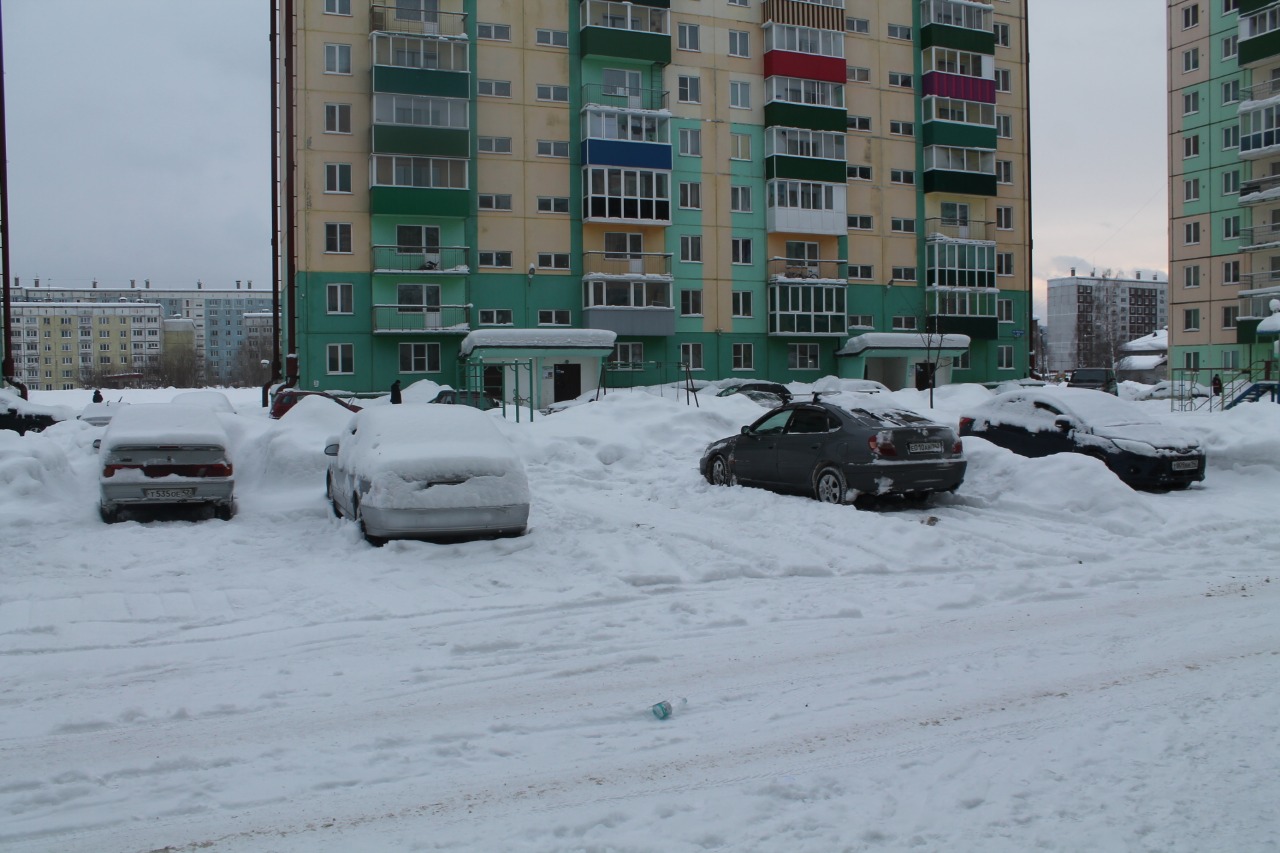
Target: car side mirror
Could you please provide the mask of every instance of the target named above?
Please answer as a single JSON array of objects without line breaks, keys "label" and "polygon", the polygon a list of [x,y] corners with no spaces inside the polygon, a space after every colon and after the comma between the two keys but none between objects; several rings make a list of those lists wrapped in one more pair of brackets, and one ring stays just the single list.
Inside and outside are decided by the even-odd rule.
[{"label": "car side mirror", "polygon": [[740,431],[742,435],[750,435],[753,431],[749,425],[744,425]]},{"label": "car side mirror", "polygon": [[96,450],[100,450],[101,444],[101,438],[93,440],[92,447]]},{"label": "car side mirror", "polygon": [[337,457],[340,446],[337,443],[327,444],[324,450],[325,455]]},{"label": "car side mirror", "polygon": [[1076,428],[1074,423],[1069,417],[1057,417],[1054,422],[1056,427],[1061,433],[1066,434],[1070,432]]}]

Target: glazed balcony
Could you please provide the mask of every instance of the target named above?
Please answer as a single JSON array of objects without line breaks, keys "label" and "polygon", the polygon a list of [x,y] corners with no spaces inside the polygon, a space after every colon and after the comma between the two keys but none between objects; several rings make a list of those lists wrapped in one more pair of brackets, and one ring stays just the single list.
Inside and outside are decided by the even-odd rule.
[{"label": "glazed balcony", "polygon": [[373,306],[372,326],[374,334],[449,334],[466,335],[470,330],[470,305],[377,304]]},{"label": "glazed balcony", "polygon": [[815,336],[848,336],[847,297],[847,284],[843,280],[838,283],[823,280],[799,282],[788,279],[780,279],[768,283],[768,334],[772,336],[802,337]]},{"label": "glazed balcony", "polygon": [[622,58],[667,65],[671,58],[671,51],[668,9],[652,7],[624,2],[610,2],[606,0],[584,0],[580,5],[580,43],[583,57]]},{"label": "glazed balcony", "polygon": [[435,37],[465,37],[467,33],[467,15],[464,13],[401,8],[394,5],[373,5],[371,9],[371,31]]},{"label": "glazed balcony", "polygon": [[469,274],[468,260],[469,246],[445,246],[429,248],[406,246],[382,246],[373,246],[374,273],[386,274],[461,275]]}]

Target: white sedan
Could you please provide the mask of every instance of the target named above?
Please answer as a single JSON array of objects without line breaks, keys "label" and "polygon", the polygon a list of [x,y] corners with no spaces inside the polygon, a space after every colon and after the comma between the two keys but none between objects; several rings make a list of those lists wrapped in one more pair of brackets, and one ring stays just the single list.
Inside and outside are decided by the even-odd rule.
[{"label": "white sedan", "polygon": [[367,540],[377,545],[389,538],[441,538],[521,535],[527,528],[530,494],[523,462],[495,424],[493,416],[469,407],[420,404],[373,406],[354,415],[342,433],[330,442],[324,452],[331,457],[326,482],[327,494],[336,515],[356,520]]}]

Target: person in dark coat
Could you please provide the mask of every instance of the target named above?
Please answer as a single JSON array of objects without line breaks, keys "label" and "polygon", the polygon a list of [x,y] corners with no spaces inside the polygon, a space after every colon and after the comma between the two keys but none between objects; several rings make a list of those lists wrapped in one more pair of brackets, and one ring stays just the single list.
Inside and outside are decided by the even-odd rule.
[{"label": "person in dark coat", "polygon": [[1212,393],[1216,396],[1221,396],[1223,393],[1223,382],[1218,374],[1214,374],[1211,381]]},{"label": "person in dark coat", "polygon": [[400,380],[397,380],[392,383],[390,393],[390,404],[402,404],[401,385]]},{"label": "person in dark coat", "polygon": [[103,402],[103,396],[100,390],[95,389],[92,399],[92,403],[99,403]]}]

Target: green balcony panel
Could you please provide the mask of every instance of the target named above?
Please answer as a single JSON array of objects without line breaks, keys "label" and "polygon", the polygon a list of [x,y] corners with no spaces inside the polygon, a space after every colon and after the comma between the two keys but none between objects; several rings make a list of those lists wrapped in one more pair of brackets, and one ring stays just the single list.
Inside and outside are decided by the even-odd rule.
[{"label": "green balcony panel", "polygon": [[941,121],[929,121],[923,123],[921,127],[922,144],[926,147],[935,145],[992,150],[997,148],[996,128]]},{"label": "green balcony panel", "polygon": [[941,47],[988,55],[993,55],[995,51],[995,33],[937,24],[931,24],[920,28],[920,46],[921,50],[931,47]]},{"label": "green balcony panel", "polygon": [[1262,319],[1238,319],[1236,329],[1236,344],[1255,344],[1261,342],[1257,333],[1257,328]]},{"label": "green balcony panel", "polygon": [[931,333],[950,334],[961,334],[966,335],[975,340],[999,340],[999,321],[994,317],[952,316],[929,316],[926,323],[926,330]]},{"label": "green balcony panel", "polygon": [[668,34],[640,32],[602,27],[587,27],[581,30],[580,43],[583,57],[626,58],[665,65],[671,62],[671,39]]},{"label": "green balcony panel", "polygon": [[470,97],[470,75],[466,73],[432,70],[424,70],[384,66],[373,66],[373,92],[378,93],[412,94],[465,99]]},{"label": "green balcony panel", "polygon": [[411,127],[390,125],[375,125],[373,129],[373,152],[380,154],[399,154],[466,158],[470,156],[470,135],[468,130]]},{"label": "green balcony panel", "polygon": [[388,214],[420,216],[467,217],[471,211],[471,192],[467,190],[374,186],[369,189],[371,215]]},{"label": "green balcony panel", "polygon": [[977,173],[937,170],[924,171],[922,180],[924,193],[940,192],[995,197],[997,193],[996,176]]},{"label": "green balcony panel", "polygon": [[778,178],[844,184],[847,179],[846,163],[842,161],[834,161],[814,158],[783,156],[770,156],[765,161],[765,179]]},{"label": "green balcony panel", "polygon": [[1276,0],[1239,0],[1238,9],[1240,16],[1246,16],[1273,4]]},{"label": "green balcony panel", "polygon": [[844,109],[803,105],[783,102],[772,102],[764,105],[765,126],[780,126],[810,129],[843,131],[847,130],[847,117]]},{"label": "green balcony panel", "polygon": [[1241,68],[1270,59],[1280,54],[1280,29],[1238,43],[1238,63]]}]

